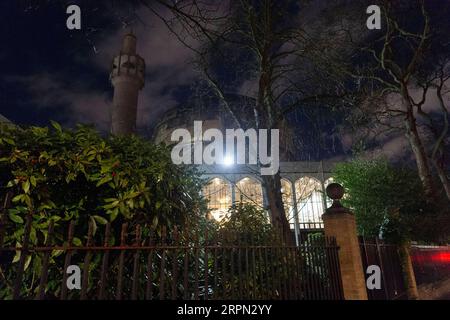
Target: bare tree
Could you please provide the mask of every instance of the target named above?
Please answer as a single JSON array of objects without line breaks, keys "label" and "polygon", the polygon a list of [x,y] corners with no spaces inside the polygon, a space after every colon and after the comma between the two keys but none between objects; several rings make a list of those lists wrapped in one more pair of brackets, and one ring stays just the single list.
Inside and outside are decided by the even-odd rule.
[{"label": "bare tree", "polygon": [[[421,88],[422,94],[421,98],[413,102],[417,109],[417,112],[429,134],[426,140],[429,144],[429,157],[435,169],[442,184],[446,196],[450,201],[450,183],[447,171],[448,170],[446,160],[448,156],[448,149],[450,136],[449,125],[450,118],[449,111],[450,76],[450,58],[446,57],[436,63],[436,69],[423,78],[419,78],[416,85]],[[435,101],[428,109],[424,108],[425,103],[433,97]]]},{"label": "bare tree", "polygon": [[[414,156],[424,191],[431,202],[436,202],[439,197],[439,192],[433,180],[433,165],[437,169],[445,190],[448,190],[448,180],[442,160],[445,153],[445,142],[448,137],[448,108],[445,104],[444,96],[445,84],[449,76],[448,72],[449,36],[440,32],[439,17],[432,20],[426,3],[422,0],[412,2],[408,1],[383,1],[381,5],[384,23],[378,36],[352,37],[349,30],[347,40],[354,44],[355,51],[359,51],[358,63],[352,65],[343,71],[355,80],[365,100],[356,107],[363,111],[358,113],[365,120],[382,126],[389,131],[400,131],[406,136]],[[438,97],[438,107],[428,111],[424,107],[429,100],[431,88]],[[443,125],[437,126],[436,112],[440,114],[439,118]],[[430,11],[436,12],[437,8],[430,5]],[[448,11],[448,5],[441,8]],[[438,47],[440,51],[436,55]]]},{"label": "bare tree", "polygon": [[[221,106],[231,118],[234,126],[245,129],[250,127],[282,130],[286,127],[286,116],[292,111],[302,107],[311,107],[328,103],[341,103],[345,95],[345,89],[337,73],[330,72],[328,61],[333,60],[339,53],[326,28],[323,28],[299,9],[297,2],[268,0],[260,1],[245,0],[224,2],[220,1],[205,1],[180,0],[178,1],[155,1],[143,1],[143,4],[164,21],[168,28],[176,34],[179,40],[196,53],[195,65],[209,85],[210,89],[221,102]],[[282,200],[280,173],[273,175],[262,176],[272,223],[283,232],[287,241],[291,241],[290,231]],[[251,93],[246,96],[246,104],[234,103],[232,97],[241,92],[245,84],[251,84]],[[230,63],[234,64],[224,71],[223,67]],[[309,2],[305,1],[300,4],[305,7]]]}]

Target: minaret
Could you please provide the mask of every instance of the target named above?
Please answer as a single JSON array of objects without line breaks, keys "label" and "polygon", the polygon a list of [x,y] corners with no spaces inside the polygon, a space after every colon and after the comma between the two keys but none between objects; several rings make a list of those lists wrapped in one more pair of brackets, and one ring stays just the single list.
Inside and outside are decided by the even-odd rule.
[{"label": "minaret", "polygon": [[137,107],[139,91],[143,88],[144,84],[145,70],[145,62],[143,58],[136,54],[136,35],[129,33],[124,36],[120,54],[114,58],[110,75],[111,82],[114,87],[114,91],[111,128],[111,133],[117,135],[125,135],[135,133],[136,129]]}]

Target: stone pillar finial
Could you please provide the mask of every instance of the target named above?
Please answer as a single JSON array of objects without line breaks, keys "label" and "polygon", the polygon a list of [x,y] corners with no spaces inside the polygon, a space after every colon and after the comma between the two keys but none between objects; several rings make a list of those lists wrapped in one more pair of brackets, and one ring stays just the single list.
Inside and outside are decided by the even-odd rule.
[{"label": "stone pillar finial", "polygon": [[344,193],[344,189],[340,184],[336,183],[330,183],[326,188],[326,192],[327,196],[333,200],[332,206],[330,207],[343,207],[339,200],[343,198]]},{"label": "stone pillar finial", "polygon": [[343,186],[337,183],[332,183],[327,186],[326,191],[327,196],[333,200],[333,201],[332,205],[328,208],[326,209],[325,214],[347,213],[352,214],[352,212],[347,208],[342,205],[340,201],[343,197],[345,192]]}]

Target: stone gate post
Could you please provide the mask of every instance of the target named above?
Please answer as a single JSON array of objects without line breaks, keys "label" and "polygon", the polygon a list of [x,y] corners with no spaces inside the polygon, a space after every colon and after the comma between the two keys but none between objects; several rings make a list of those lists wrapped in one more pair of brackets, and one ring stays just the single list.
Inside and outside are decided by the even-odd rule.
[{"label": "stone gate post", "polygon": [[359,244],[357,236],[356,222],[353,213],[348,209],[342,206],[339,200],[341,199],[344,193],[343,187],[336,183],[331,183],[326,189],[327,195],[334,201],[330,208],[327,208],[322,216],[326,236],[335,237],[339,248],[339,258],[344,296],[346,300],[367,300],[367,296],[364,269],[363,269]]}]

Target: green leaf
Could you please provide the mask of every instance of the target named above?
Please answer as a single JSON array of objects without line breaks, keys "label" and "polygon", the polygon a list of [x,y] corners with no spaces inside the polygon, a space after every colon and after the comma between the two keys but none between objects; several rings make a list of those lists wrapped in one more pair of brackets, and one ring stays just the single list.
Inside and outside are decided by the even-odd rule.
[{"label": "green leaf", "polygon": [[73,244],[76,246],[82,246],[82,242],[79,238],[75,237],[73,239]]},{"label": "green leaf", "polygon": [[132,193],[128,194],[127,198],[131,199],[136,197],[140,195],[140,192],[130,192]]},{"label": "green leaf", "polygon": [[51,121],[51,125],[60,133],[62,132],[62,129],[60,125],[58,125],[60,124],[54,121]]},{"label": "green leaf", "polygon": [[14,146],[15,144],[14,140],[13,140],[9,138],[3,138],[3,142],[4,140],[7,144],[12,145]]},{"label": "green leaf", "polygon": [[9,212],[9,217],[12,221],[16,223],[23,224],[24,222],[24,220],[19,216],[13,213]]},{"label": "green leaf", "polygon": [[54,257],[58,257],[60,255],[65,251],[63,250],[53,250],[51,255],[54,259]]},{"label": "green leaf", "polygon": [[55,222],[57,222],[62,219],[60,216],[51,216],[53,217],[49,218]]},{"label": "green leaf", "polygon": [[103,208],[107,210],[112,209],[118,206],[120,202],[118,201],[120,200],[115,200],[115,201],[109,204],[103,206]]},{"label": "green leaf", "polygon": [[12,202],[18,202],[22,200],[24,196],[22,193],[21,195],[19,195],[15,196],[12,200]]},{"label": "green leaf", "polygon": [[98,182],[96,186],[98,187],[112,180],[112,177],[110,176],[106,176],[104,177]]},{"label": "green leaf", "polygon": [[101,170],[101,172],[99,173],[104,174],[111,171],[111,166],[109,165],[102,165]]},{"label": "green leaf", "polygon": [[30,181],[28,180],[22,183],[22,188],[25,193],[28,193],[30,189]]},{"label": "green leaf", "polygon": [[28,255],[26,258],[25,263],[24,270],[27,270],[30,264],[32,259],[32,255]]},{"label": "green leaf", "polygon": [[32,202],[31,198],[27,195],[25,195],[27,194],[23,195],[23,199],[26,204],[28,207],[29,208],[33,207],[32,206]]},{"label": "green leaf", "polygon": [[15,263],[19,261],[21,256],[21,250],[17,250],[15,255],[12,261],[12,263]]},{"label": "green leaf", "polygon": [[119,211],[119,210],[120,209],[116,208],[112,210],[110,214],[110,221],[112,222],[117,218]]},{"label": "green leaf", "polygon": [[159,222],[158,216],[155,216],[153,219],[152,223],[152,227],[155,228],[158,226],[158,222]]},{"label": "green leaf", "polygon": [[97,215],[93,216],[93,217],[97,223],[98,222],[100,224],[104,225],[108,223],[108,221],[104,218],[100,216]]},{"label": "green leaf", "polygon": [[93,229],[92,232],[94,236],[97,230],[97,224],[94,218],[92,217],[94,216],[90,216],[89,218],[93,226]]}]

